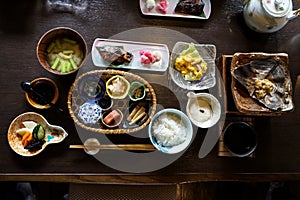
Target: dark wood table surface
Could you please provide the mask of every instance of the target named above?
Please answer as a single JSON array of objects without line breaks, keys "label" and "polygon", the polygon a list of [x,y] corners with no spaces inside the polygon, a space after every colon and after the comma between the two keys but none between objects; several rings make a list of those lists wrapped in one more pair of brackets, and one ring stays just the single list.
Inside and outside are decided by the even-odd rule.
[{"label": "dark wood table surface", "polygon": [[[0,180],[56,181],[73,182],[128,182],[147,183],[162,182],[175,183],[188,181],[215,180],[300,180],[300,111],[298,106],[300,102],[300,90],[297,78],[300,73],[300,19],[294,19],[278,32],[270,34],[258,34],[248,29],[242,17],[242,1],[232,0],[211,0],[212,10],[209,20],[199,20],[175,18],[145,16],[140,12],[138,0],[89,0],[87,9],[83,12],[74,13],[53,11],[46,8],[45,1],[32,0],[30,1],[13,0],[2,2],[0,6],[0,97],[0,153]],[[289,54],[289,68],[293,84],[295,110],[281,116],[271,117],[255,117],[255,128],[258,134],[259,142],[254,158],[217,157],[217,144],[208,155],[200,160],[198,153],[205,136],[206,130],[199,129],[194,141],[187,151],[176,161],[162,169],[146,173],[129,173],[118,171],[106,166],[81,150],[72,150],[67,147],[71,144],[80,144],[81,142],[73,121],[67,109],[67,94],[71,85],[75,81],[76,75],[60,76],[51,74],[41,67],[36,56],[36,45],[41,36],[48,30],[58,26],[66,26],[79,31],[86,40],[89,52],[95,38],[108,38],[125,31],[138,28],[163,28],[174,31],[192,38],[199,43],[216,45],[217,51],[216,65],[220,71],[222,66],[221,59],[222,55],[231,55],[237,52],[260,52],[273,53],[284,52]],[[30,158],[18,156],[9,146],[7,139],[7,130],[12,120],[20,114],[28,111],[32,111],[42,114],[50,123],[62,126],[69,134],[65,141],[56,145],[50,145],[40,155]],[[37,77],[48,77],[54,80],[59,86],[60,94],[58,105],[65,109],[61,115],[52,110],[37,110],[33,108],[26,102],[24,94],[20,87],[20,82],[24,80],[31,80]],[[167,107],[172,107],[172,101],[162,95],[158,100]],[[152,42],[165,43],[169,42],[167,35],[162,39],[156,34]],[[162,79],[166,78],[167,73],[150,76],[148,73],[144,77]],[[90,69],[99,69],[88,59],[87,64]],[[299,8],[300,3],[294,0],[294,9]],[[148,42],[151,38],[151,31],[144,40]],[[170,36],[170,40],[175,41],[178,39]],[[234,116],[229,117],[234,120]]]}]

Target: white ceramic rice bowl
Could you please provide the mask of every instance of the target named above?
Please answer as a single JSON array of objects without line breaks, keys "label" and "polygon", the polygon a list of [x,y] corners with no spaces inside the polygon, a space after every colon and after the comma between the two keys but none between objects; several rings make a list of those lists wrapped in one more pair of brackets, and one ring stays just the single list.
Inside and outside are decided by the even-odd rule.
[{"label": "white ceramic rice bowl", "polygon": [[[155,148],[164,153],[169,154],[173,154],[178,153],[186,149],[190,144],[192,140],[193,136],[193,128],[190,120],[187,116],[186,113],[185,115],[182,111],[175,109],[169,108],[160,111],[154,115],[148,127],[148,129],[149,137],[151,141]],[[163,114],[166,113],[170,113],[174,114],[180,118],[183,122],[186,128],[186,137],[183,143],[173,146],[164,146],[158,143],[155,136],[154,137],[153,128],[153,124],[157,118]]]}]

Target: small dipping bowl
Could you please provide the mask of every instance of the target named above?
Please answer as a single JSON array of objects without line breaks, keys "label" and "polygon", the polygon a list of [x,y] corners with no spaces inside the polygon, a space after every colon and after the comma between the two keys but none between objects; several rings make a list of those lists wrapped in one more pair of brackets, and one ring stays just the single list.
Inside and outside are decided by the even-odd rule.
[{"label": "small dipping bowl", "polygon": [[104,95],[105,93],[105,85],[104,81],[100,78],[96,76],[92,75],[90,75],[79,80],[78,85],[78,89],[80,94],[86,101],[90,101],[92,102],[100,100]]},{"label": "small dipping bowl", "polygon": [[234,155],[238,157],[245,157],[253,153],[256,148],[257,144],[256,132],[252,126],[245,122],[230,122],[232,123],[228,124],[223,133],[223,140],[224,144],[228,150],[230,152]]},{"label": "small dipping bowl", "polygon": [[99,101],[98,99],[98,104],[102,110],[102,111],[106,111],[112,108],[113,104],[113,100],[107,95],[104,95],[103,98],[102,97]]},{"label": "small dipping bowl", "polygon": [[[33,89],[34,90],[41,94],[46,98],[50,100],[54,105],[57,101],[59,96],[59,91],[57,86],[55,82],[52,80],[48,78],[37,78],[33,80],[30,83]],[[47,109],[51,107],[49,104],[47,104],[36,95],[32,92],[26,92],[25,95],[26,99],[30,105],[36,108],[41,109]]]},{"label": "small dipping bowl", "polygon": [[94,155],[98,153],[100,149],[101,148],[92,147],[95,146],[100,146],[100,145],[99,141],[95,138],[88,138],[84,143],[85,148],[84,149],[85,152],[90,155]]},{"label": "small dipping bowl", "polygon": [[[118,75],[116,75],[107,80],[106,85],[106,92],[110,98],[111,97],[113,99],[124,99],[127,95],[129,91],[130,87],[130,83],[122,76]],[[114,92],[112,91],[114,86],[113,86],[115,81],[119,80],[122,85],[123,83],[124,89],[122,92]],[[120,84],[116,84],[114,85],[118,85]]]},{"label": "small dipping bowl", "polygon": [[131,103],[130,104],[125,113],[125,117],[124,124],[123,123],[124,128],[132,128],[142,126],[149,118],[151,107],[152,105],[150,101],[145,100],[142,100],[138,101],[134,101]]},{"label": "small dipping bowl", "polygon": [[[123,114],[120,109],[115,109],[115,110],[104,112],[101,117],[101,120],[104,125],[109,128],[115,128],[119,126],[123,120]],[[113,121],[112,119],[111,123],[107,123],[105,120],[105,118],[109,115],[111,114],[113,117],[114,115]]]},{"label": "small dipping bowl", "polygon": [[133,101],[138,101],[144,98],[146,93],[145,85],[139,82],[135,81],[131,83],[129,92],[128,93],[129,98]]},{"label": "small dipping bowl", "polygon": [[100,118],[102,112],[100,107],[97,103],[93,102],[85,102],[84,104],[80,106],[80,109],[78,113],[78,117],[86,124],[96,124]]}]

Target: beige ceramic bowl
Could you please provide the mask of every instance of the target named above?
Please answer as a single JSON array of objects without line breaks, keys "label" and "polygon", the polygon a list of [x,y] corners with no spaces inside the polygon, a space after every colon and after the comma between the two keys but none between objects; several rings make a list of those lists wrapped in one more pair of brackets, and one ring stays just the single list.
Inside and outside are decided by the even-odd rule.
[{"label": "beige ceramic bowl", "polygon": [[[53,144],[62,142],[68,135],[66,131],[61,127],[60,126],[52,125],[41,115],[37,113],[33,112],[27,112],[22,114],[21,114],[14,119],[11,123],[8,130],[7,136],[8,142],[13,151],[22,156],[31,157],[29,156],[34,156],[40,153],[45,149],[48,144]],[[21,136],[17,134],[17,129],[18,130],[25,127],[24,122],[33,122],[41,125],[45,130],[45,137],[44,139],[45,141],[41,149],[33,151],[30,151],[24,148],[22,144],[22,138]]]},{"label": "beige ceramic bowl", "polygon": [[[39,41],[36,49],[37,57],[39,61],[43,68],[44,68],[48,71],[54,74],[61,75],[67,75],[76,72],[83,64],[87,56],[87,45],[83,37],[76,31],[70,28],[66,27],[58,27],[52,29],[48,31],[41,37]],[[80,49],[82,52],[82,60],[77,69],[75,71],[74,69],[68,72],[63,73],[57,70],[52,69],[48,62],[48,51],[49,45],[55,41],[56,39],[60,39],[63,38],[67,38],[71,40],[76,41],[79,45]]]},{"label": "beige ceramic bowl", "polygon": [[[59,91],[57,86],[55,82],[52,80],[48,78],[37,78],[33,80],[30,83],[35,90],[36,86],[41,84],[46,85],[47,88],[51,88],[52,90],[53,95],[50,96],[54,96],[53,97],[51,101],[54,105],[57,101],[59,96]],[[26,92],[25,95],[27,102],[32,106],[39,109],[47,109],[51,107],[49,104],[41,104],[40,102],[33,98],[33,94]],[[45,94],[49,94],[49,92],[45,91],[44,90]]]},{"label": "beige ceramic bowl", "polygon": [[201,128],[209,128],[213,126],[219,121],[221,114],[221,106],[217,98],[212,95],[208,93],[196,93],[190,92],[187,94],[188,98],[188,102],[186,107],[186,111],[188,116],[194,125],[195,125]]}]

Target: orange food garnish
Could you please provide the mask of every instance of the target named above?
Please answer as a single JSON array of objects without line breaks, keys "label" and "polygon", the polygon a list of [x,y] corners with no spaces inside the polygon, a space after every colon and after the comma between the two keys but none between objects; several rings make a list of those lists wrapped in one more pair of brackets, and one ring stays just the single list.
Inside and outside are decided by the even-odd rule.
[{"label": "orange food garnish", "polygon": [[22,145],[25,147],[32,139],[33,141],[33,138],[31,132],[27,132],[23,135],[22,140]]}]

